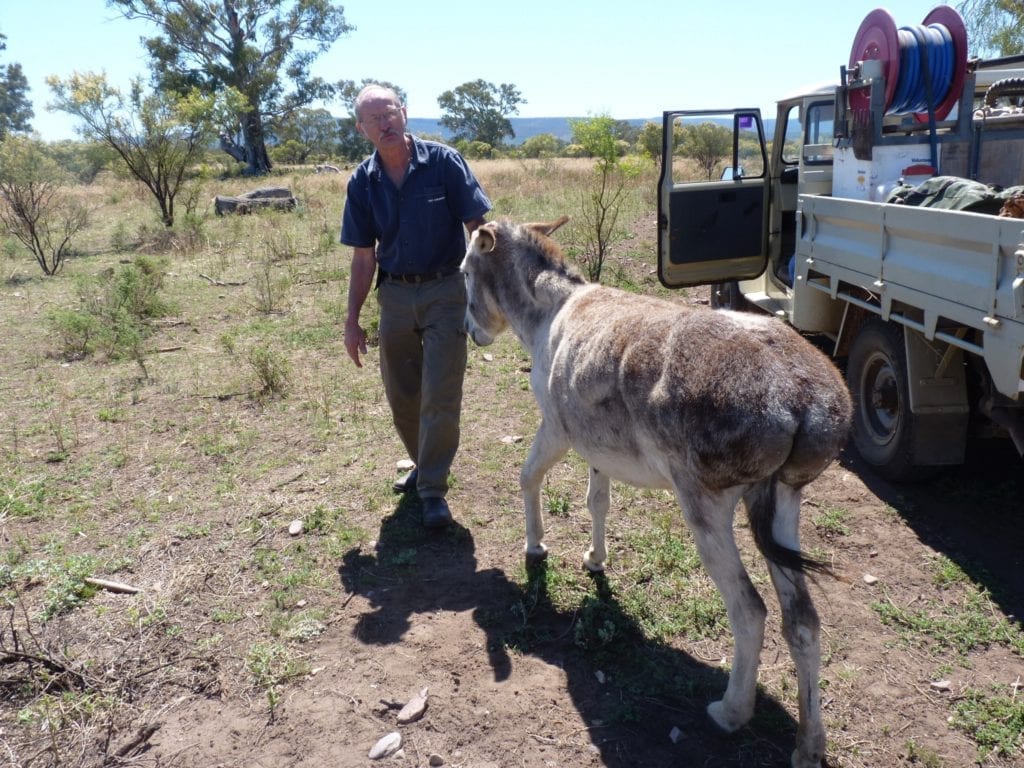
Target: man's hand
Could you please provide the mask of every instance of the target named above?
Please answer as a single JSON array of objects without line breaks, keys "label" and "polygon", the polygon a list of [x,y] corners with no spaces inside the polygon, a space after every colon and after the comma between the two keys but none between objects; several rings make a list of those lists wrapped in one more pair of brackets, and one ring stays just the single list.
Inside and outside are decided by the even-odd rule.
[{"label": "man's hand", "polygon": [[357,367],[362,367],[360,353],[367,354],[367,338],[364,330],[356,323],[346,323],[344,334],[344,344],[349,357],[353,360]]}]

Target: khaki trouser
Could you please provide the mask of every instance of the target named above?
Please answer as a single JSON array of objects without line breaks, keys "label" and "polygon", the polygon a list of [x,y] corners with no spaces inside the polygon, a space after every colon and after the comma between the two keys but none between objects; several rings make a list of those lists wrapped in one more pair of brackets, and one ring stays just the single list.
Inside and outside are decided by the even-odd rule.
[{"label": "khaki trouser", "polygon": [[380,283],[377,293],[380,310],[380,365],[383,382],[397,431],[410,457],[418,467],[417,489],[421,497],[444,497],[448,489],[448,474],[459,444],[459,425],[464,376],[467,359],[467,344],[465,328],[466,290],[463,274],[459,273],[417,285],[385,280]]}]

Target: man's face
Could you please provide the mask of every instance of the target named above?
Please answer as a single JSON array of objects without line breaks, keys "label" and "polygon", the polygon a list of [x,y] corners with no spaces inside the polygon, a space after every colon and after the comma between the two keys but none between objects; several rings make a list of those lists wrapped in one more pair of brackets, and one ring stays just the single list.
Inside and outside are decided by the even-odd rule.
[{"label": "man's face", "polygon": [[383,93],[378,96],[372,96],[364,101],[360,107],[357,126],[362,134],[373,143],[376,148],[381,149],[403,141],[406,127],[406,109],[398,105],[389,95]]}]

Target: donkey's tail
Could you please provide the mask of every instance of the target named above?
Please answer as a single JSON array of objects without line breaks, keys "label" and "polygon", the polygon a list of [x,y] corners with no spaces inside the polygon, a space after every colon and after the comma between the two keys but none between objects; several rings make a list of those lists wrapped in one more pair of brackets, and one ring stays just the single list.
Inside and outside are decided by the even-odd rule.
[{"label": "donkey's tail", "polygon": [[773,526],[777,508],[777,496],[778,472],[753,485],[745,495],[748,518],[755,544],[766,559],[779,566],[796,572],[811,572],[830,573],[831,569],[824,562],[811,558],[796,550],[779,543],[774,537]]}]

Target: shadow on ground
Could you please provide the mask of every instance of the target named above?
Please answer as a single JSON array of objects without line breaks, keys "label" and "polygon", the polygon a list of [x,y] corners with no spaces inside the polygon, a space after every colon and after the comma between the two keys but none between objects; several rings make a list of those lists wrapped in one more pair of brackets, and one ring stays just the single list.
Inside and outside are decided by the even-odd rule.
[{"label": "shadow on ground", "polygon": [[1002,611],[1019,624],[1024,623],[1024,522],[1024,463],[1009,440],[978,440],[969,446],[966,462],[960,466],[944,468],[931,480],[912,484],[894,484],[875,475],[852,447],[848,447],[840,458],[842,465],[859,476],[872,493],[895,510],[926,545],[950,558],[977,584],[985,588]]},{"label": "shadow on ground", "polygon": [[[513,674],[509,650],[536,658],[564,670],[567,692],[604,766],[616,768],[676,765],[755,766],[786,765],[795,740],[796,722],[777,701],[760,695],[753,721],[734,735],[720,732],[705,715],[705,706],[725,692],[726,672],[677,649],[647,638],[618,602],[613,585],[603,576],[594,576],[582,605],[570,611],[557,608],[549,597],[549,586],[558,571],[543,564],[528,570],[524,585],[512,581],[499,569],[478,570],[473,536],[458,524],[441,533],[427,533],[420,527],[414,499],[405,498],[384,521],[372,553],[356,549],[345,554],[339,572],[344,590],[364,596],[373,608],[359,617],[351,631],[362,643],[380,645],[399,644],[417,613],[472,610],[473,619],[486,634],[488,658],[496,682]],[[669,738],[674,727],[680,736],[676,744]]]}]

